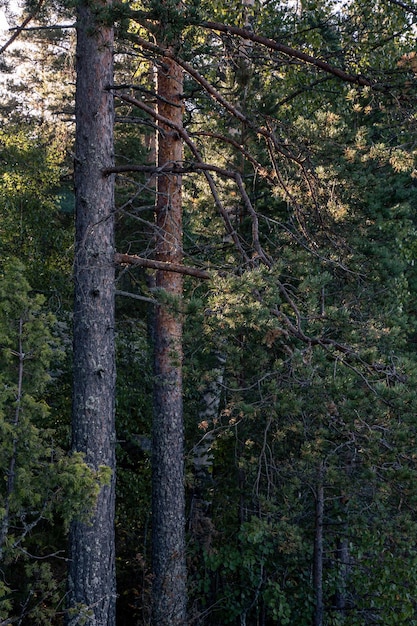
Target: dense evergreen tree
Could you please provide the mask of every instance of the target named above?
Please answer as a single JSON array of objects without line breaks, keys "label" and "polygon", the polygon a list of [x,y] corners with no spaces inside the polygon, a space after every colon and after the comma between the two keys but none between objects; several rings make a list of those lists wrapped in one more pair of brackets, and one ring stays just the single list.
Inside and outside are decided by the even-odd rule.
[{"label": "dense evergreen tree", "polygon": [[55,318],[45,307],[45,298],[31,290],[22,264],[17,258],[10,257],[1,261],[0,304],[0,355],[1,373],[0,418],[2,436],[1,459],[2,472],[0,549],[2,580],[0,595],[0,614],[2,623],[42,624],[53,623],[62,610],[65,578],[63,568],[65,558],[63,525],[67,528],[74,515],[87,521],[101,484],[106,477],[90,470],[79,454],[67,456],[61,446],[59,429],[55,428],[46,398],[53,398],[60,384],[60,348]]}]

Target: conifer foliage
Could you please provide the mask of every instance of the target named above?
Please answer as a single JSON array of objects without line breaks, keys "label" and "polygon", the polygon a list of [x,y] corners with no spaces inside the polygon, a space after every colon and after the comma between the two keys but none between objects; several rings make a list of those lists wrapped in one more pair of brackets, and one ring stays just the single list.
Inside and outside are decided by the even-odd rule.
[{"label": "conifer foliage", "polygon": [[[35,332],[28,319],[44,319],[36,365],[45,375],[54,352],[50,318],[41,316],[42,305],[22,279],[14,279],[31,315],[6,313],[14,325],[1,331],[4,384],[5,441],[1,449],[5,475],[2,509],[2,553],[5,571],[5,619],[37,619],[98,626],[151,623],[155,625],[282,624],[322,626],[417,623],[415,561],[416,502],[415,425],[416,178],[415,11],[409,3],[383,0],[293,2],[154,0],[132,4],[80,3],[77,10],[75,176],[75,216],[73,350],[74,367],[72,401],[72,457],[60,452],[41,480],[61,481],[74,503],[70,534],[68,594],[66,600],[44,593],[42,611],[27,594],[19,604],[7,579],[10,554],[33,536],[31,522],[37,522],[45,547],[50,539],[50,522],[62,515],[64,531],[72,516],[45,496],[45,515],[36,511],[32,478],[45,458],[36,451],[32,470],[20,453],[22,427],[33,450],[51,434],[41,423],[38,404],[49,388],[39,382],[30,409],[20,410],[27,353],[22,338]],[[10,144],[2,162],[6,246],[9,255],[21,190],[11,188]],[[34,577],[59,595],[63,575],[47,555],[43,572],[24,547],[27,588]],[[31,219],[36,188],[30,185],[20,210],[33,238],[49,242],[49,224]],[[42,291],[66,293],[56,311],[67,340],[68,293],[48,263]],[[51,208],[67,186],[62,156],[45,205]],[[44,6],[35,25],[49,31],[54,18],[72,10]],[[84,476],[79,485],[89,505],[84,511],[70,487],[70,472]],[[42,268],[39,246],[25,245],[24,252]],[[13,267],[20,277],[25,271],[14,261],[4,274],[5,290]],[[58,218],[58,229],[67,242],[68,223]],[[114,566],[118,568],[117,609]],[[115,348],[120,366],[115,380]],[[62,390],[55,407],[64,406]],[[68,380],[62,365],[59,381]]]},{"label": "conifer foliage", "polygon": [[87,521],[104,476],[91,472],[79,454],[68,456],[60,446],[59,437],[50,419],[50,408],[45,400],[48,391],[53,396],[62,356],[54,316],[46,309],[44,296],[31,292],[22,263],[17,258],[10,258],[1,264],[0,302],[1,392],[0,396],[1,452],[0,456],[2,473],[0,550],[2,567],[2,578],[0,600],[0,612],[2,623],[21,623],[44,624],[53,619],[62,601],[63,589],[62,565],[65,561],[64,532],[53,533],[56,522],[67,528],[74,515]]}]

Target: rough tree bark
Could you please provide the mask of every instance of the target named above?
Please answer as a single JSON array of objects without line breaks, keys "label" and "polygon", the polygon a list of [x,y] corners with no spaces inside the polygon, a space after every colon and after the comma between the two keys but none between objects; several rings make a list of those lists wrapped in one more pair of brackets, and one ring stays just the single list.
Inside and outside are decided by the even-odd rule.
[{"label": "rough tree bark", "polygon": [[111,468],[112,474],[109,484],[101,488],[91,523],[73,522],[70,532],[70,553],[67,624],[73,626],[81,622],[90,626],[113,626],[115,622],[115,560],[114,537],[115,441],[114,412],[115,365],[114,342],[114,175],[104,177],[101,170],[113,166],[113,97],[108,88],[113,82],[113,29],[100,23],[98,13],[107,3],[92,4],[87,1],[78,4],[76,61],[77,73],[76,98],[76,147],[75,170],[76,214],[74,321],[74,373],[72,441],[73,450],[83,452],[88,465],[96,471],[101,465]]},{"label": "rough tree bark", "polygon": [[[338,539],[336,549],[336,560],[339,571],[338,586],[335,593],[335,607],[341,617],[346,617],[347,613],[347,596],[350,567],[350,562],[349,543],[347,538],[344,536]],[[343,529],[347,536],[348,526],[346,523]]]},{"label": "rough tree bark", "polygon": [[189,519],[189,527],[194,540],[200,545],[202,550],[208,550],[214,530],[210,515],[211,499],[207,487],[212,485],[212,479],[213,459],[212,446],[215,439],[215,427],[216,421],[219,416],[219,410],[222,392],[226,358],[220,351],[214,355],[218,365],[210,373],[210,379],[202,394],[201,409],[198,414],[198,424],[201,431],[205,433],[200,440],[193,448],[192,452],[193,456],[192,460],[194,477],[194,488],[191,503]]},{"label": "rough tree bark", "polygon": [[[164,293],[163,302],[155,309],[155,331],[154,364],[155,370],[152,468],[153,472],[152,485],[153,552],[152,624],[160,626],[178,626],[186,624],[185,510],[182,392],[182,323],[181,304],[183,288],[183,279],[181,273],[157,271],[156,287]],[[182,265],[182,220],[181,175],[168,173],[158,176],[156,208],[157,239],[156,248],[156,261]],[[158,113],[182,128],[182,108],[183,76],[181,68],[171,59],[163,58],[157,71],[157,94],[162,97],[158,99]],[[158,166],[182,162],[182,141],[178,133],[168,126],[160,124],[157,145]]]},{"label": "rough tree bark", "polygon": [[324,511],[324,475],[325,471],[323,461],[319,466],[317,480],[315,520],[315,534],[314,543],[313,566],[313,582],[315,601],[315,607],[313,621],[313,626],[322,626],[324,614],[323,591],[323,533]]}]

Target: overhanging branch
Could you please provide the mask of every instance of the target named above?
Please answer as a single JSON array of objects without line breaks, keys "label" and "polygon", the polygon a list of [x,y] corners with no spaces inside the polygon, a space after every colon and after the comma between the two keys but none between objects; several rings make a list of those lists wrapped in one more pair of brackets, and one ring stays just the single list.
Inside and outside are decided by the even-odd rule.
[{"label": "overhanging branch", "polygon": [[245,29],[227,25],[220,23],[207,21],[200,24],[203,28],[238,36],[244,39],[249,40],[286,55],[299,60],[307,64],[312,65],[346,82],[364,86],[376,88],[376,86],[368,79],[362,76],[350,74],[330,64],[323,60],[266,37],[251,32]]},{"label": "overhanging branch", "polygon": [[[220,23],[208,21],[204,21],[199,26],[206,29],[223,33],[237,36],[243,39],[252,41],[272,50],[276,51],[315,67],[346,82],[365,87],[381,90],[381,88],[365,77],[351,74],[323,60],[303,52],[264,36],[256,34],[246,29]],[[172,49],[165,49],[138,36],[130,34],[131,40],[137,43],[143,48],[161,56],[174,59],[180,65],[193,77],[194,68],[176,55]],[[237,109],[234,116],[242,115]],[[131,18],[135,19],[134,14]],[[204,85],[206,89],[208,85]],[[201,83],[201,77],[199,81]]]}]

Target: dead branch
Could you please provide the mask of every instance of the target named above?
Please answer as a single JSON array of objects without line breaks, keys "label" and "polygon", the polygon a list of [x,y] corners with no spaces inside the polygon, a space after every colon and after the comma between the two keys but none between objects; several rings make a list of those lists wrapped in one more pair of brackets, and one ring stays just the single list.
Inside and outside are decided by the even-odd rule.
[{"label": "dead branch", "polygon": [[116,253],[114,257],[116,265],[133,265],[163,271],[174,272],[206,280],[211,278],[210,272],[194,267],[192,267],[145,258],[135,255]]},{"label": "dead branch", "polygon": [[272,261],[265,253],[260,243],[259,234],[259,225],[258,216],[247,193],[241,176],[239,172],[236,172],[235,177],[236,182],[243,200],[252,220],[252,242],[255,249],[260,258],[266,266],[270,268],[272,265]]},{"label": "dead branch", "polygon": [[120,296],[127,297],[138,300],[146,302],[152,304],[158,304],[157,300],[142,295],[124,291],[120,290],[116,290],[115,293],[116,296]]},{"label": "dead branch", "polygon": [[9,32],[17,31],[22,32],[40,31],[45,30],[56,30],[75,29],[76,27],[75,23],[73,24],[66,24],[46,25],[42,25],[23,28],[21,26],[9,28]]},{"label": "dead branch", "polygon": [[398,6],[408,12],[412,13],[412,14],[417,16],[417,8],[414,7],[414,8],[410,5],[399,0],[389,0],[389,2]]},{"label": "dead branch", "polygon": [[15,28],[11,29],[15,31],[9,39],[0,49],[0,54],[2,54],[17,38],[25,28],[30,21],[36,17],[40,10],[45,0],[39,0],[38,4],[37,4],[32,13],[27,16],[23,21],[21,25]]},{"label": "dead branch", "polygon": [[180,175],[194,173],[198,171],[211,171],[227,178],[235,178],[235,173],[229,170],[205,163],[188,162],[183,162],[181,164],[177,163],[167,164],[161,167],[158,167],[146,165],[136,165],[136,164],[116,166],[108,168],[102,170],[103,175],[107,176],[113,173],[137,172],[142,173],[148,173],[154,176],[162,176],[168,174],[176,174]]}]

